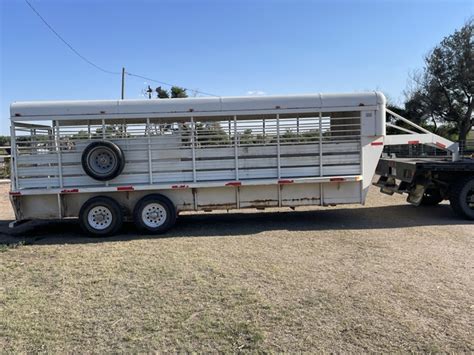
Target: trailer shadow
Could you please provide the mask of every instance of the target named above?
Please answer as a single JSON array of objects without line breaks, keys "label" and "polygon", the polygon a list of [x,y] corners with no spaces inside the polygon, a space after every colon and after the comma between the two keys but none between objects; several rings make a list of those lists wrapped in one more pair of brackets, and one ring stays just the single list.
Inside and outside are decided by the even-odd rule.
[{"label": "trailer shadow", "polygon": [[277,212],[190,214],[180,216],[176,225],[172,230],[163,236],[141,235],[137,233],[132,224],[126,224],[121,235],[105,238],[94,238],[85,236],[80,232],[78,224],[74,221],[40,221],[28,222],[12,230],[8,229],[8,221],[0,221],[0,244],[13,244],[17,243],[34,244],[62,244],[99,243],[140,239],[192,237],[239,236],[250,235],[266,231],[279,230],[300,231],[384,229],[426,226],[469,224],[474,222],[465,221],[454,215],[448,204],[443,204],[433,207],[416,208],[409,205],[395,205],[375,207],[343,208],[320,209],[300,211],[281,211]]}]

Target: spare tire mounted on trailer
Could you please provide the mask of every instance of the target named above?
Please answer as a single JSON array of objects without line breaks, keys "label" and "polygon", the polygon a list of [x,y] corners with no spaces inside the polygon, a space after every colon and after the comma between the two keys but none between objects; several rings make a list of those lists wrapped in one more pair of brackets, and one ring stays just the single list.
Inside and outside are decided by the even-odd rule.
[{"label": "spare tire mounted on trailer", "polygon": [[83,151],[81,160],[83,169],[89,176],[96,180],[103,181],[110,180],[118,176],[122,172],[125,165],[125,158],[123,152],[119,146],[109,141],[97,141],[89,144]]}]

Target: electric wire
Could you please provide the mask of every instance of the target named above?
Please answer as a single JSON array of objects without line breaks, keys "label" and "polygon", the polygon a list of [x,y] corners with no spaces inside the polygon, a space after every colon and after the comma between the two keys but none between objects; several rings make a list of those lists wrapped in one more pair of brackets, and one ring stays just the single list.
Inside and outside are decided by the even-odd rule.
[{"label": "electric wire", "polygon": [[[118,75],[122,74],[119,72],[113,71],[105,69],[93,62],[83,55],[77,50],[56,31],[46,20],[34,7],[29,0],[24,0],[30,8],[41,20],[58,39],[64,44],[77,56],[84,61],[90,65],[103,72],[109,74]],[[126,71],[125,72],[127,75],[158,83],[164,85],[172,87],[177,85],[172,84],[161,81]],[[195,89],[183,88],[184,90],[193,92],[197,94],[201,94],[209,96],[220,97],[220,96]]]}]

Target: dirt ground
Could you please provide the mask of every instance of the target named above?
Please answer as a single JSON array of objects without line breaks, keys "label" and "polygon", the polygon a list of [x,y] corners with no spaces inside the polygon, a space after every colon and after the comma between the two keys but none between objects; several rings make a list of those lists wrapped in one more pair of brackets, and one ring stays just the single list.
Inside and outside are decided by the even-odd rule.
[{"label": "dirt ground", "polygon": [[0,302],[0,352],[45,352],[188,351],[239,351],[404,352],[474,352],[474,257],[474,223],[456,218],[446,202],[437,207],[416,208],[407,204],[402,196],[387,197],[372,188],[366,206],[341,206],[326,208],[302,208],[295,211],[196,214],[180,216],[177,226],[167,235],[161,238],[137,234],[129,225],[122,235],[105,239],[93,239],[81,235],[75,223],[38,223],[23,226],[12,235],[6,227],[13,214],[8,204],[7,185],[1,185],[0,200]]}]

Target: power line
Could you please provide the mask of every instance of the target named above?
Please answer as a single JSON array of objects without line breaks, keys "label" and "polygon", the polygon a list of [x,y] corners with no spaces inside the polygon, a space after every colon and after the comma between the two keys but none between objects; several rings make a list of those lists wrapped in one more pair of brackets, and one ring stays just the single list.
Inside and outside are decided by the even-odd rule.
[{"label": "power line", "polygon": [[[136,74],[130,72],[126,72],[127,75],[135,77],[154,82],[164,85],[172,87],[175,86],[180,86],[178,85],[177,85],[161,81],[150,78]],[[209,96],[219,97],[221,96],[217,95],[198,90],[197,89],[183,88],[183,89],[187,91],[191,91],[197,93]]]},{"label": "power line", "polygon": [[[78,51],[57,32],[46,20],[34,7],[28,0],[24,0],[31,9],[51,31],[58,39],[62,42],[75,54],[81,59],[90,65],[101,71],[105,73],[116,75],[120,75],[120,72],[111,71],[104,68],[96,64],[84,56]],[[172,87],[177,85],[172,84],[164,82],[129,72],[125,72],[127,75],[158,83],[164,85]],[[220,96],[213,94],[194,89],[190,89],[184,88],[186,90],[205,95],[211,96],[220,97]]]},{"label": "power line", "polygon": [[81,54],[69,43],[46,21],[43,17],[33,6],[28,0],[24,0],[31,9],[42,21],[56,36],[59,39],[74,53],[85,62],[99,70],[106,73],[111,74],[119,75],[121,73],[112,71],[105,69],[91,61]]}]

